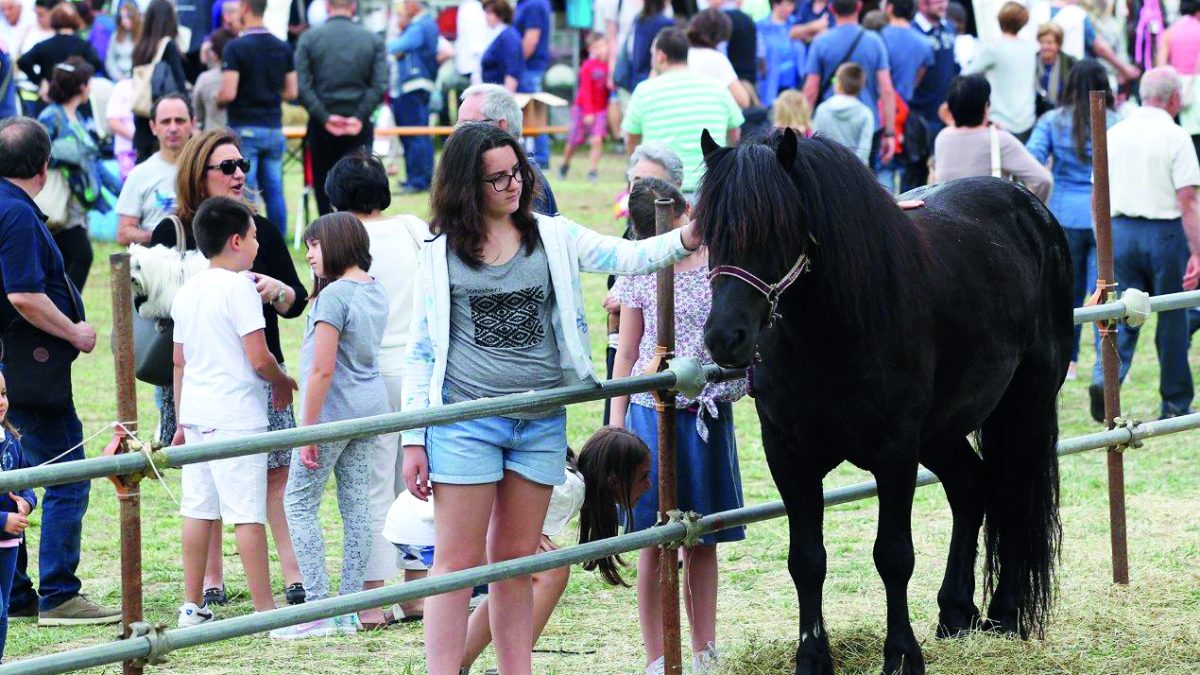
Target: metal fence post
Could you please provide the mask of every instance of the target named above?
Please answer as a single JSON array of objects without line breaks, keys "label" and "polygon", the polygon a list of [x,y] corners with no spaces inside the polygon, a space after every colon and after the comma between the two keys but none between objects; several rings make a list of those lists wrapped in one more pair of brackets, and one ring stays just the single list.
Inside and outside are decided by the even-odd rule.
[{"label": "metal fence post", "polygon": [[[1106,119],[1107,98],[1105,92],[1093,90],[1090,94],[1090,116],[1094,179],[1093,198],[1093,213],[1096,236],[1099,301],[1103,303],[1115,300],[1116,284],[1112,241]],[[1108,447],[1107,458],[1108,487],[1110,514],[1110,532],[1114,583],[1129,584],[1123,456],[1118,446]],[[1117,320],[1110,320],[1099,324],[1104,385],[1105,418],[1107,427],[1113,428],[1115,419],[1120,416],[1119,358],[1116,350]]]},{"label": "metal fence post", "polygon": [[[137,410],[132,318],[133,310],[130,271],[130,257],[127,252],[110,255],[110,278],[112,301],[112,344],[117,396],[117,420],[125,426],[116,428],[114,453],[129,452],[129,438],[125,431],[137,432]],[[122,619],[123,637],[131,637],[131,625],[143,619],[140,484],[141,474],[112,477],[120,504]],[[143,671],[142,661],[131,660],[123,662],[123,675],[141,675]]]},{"label": "metal fence post", "polygon": [[[682,669],[679,587],[678,548],[669,543],[660,546],[659,567],[663,628],[664,666],[666,675],[681,675]],[[656,392],[658,418],[657,437],[658,441],[659,503],[660,521],[665,522],[669,513],[677,509],[676,443],[676,406],[674,389]],[[657,337],[656,355],[661,370],[674,355],[675,343],[675,302],[673,266],[667,266],[657,273]],[[674,212],[674,201],[669,199],[657,199],[656,204],[656,232],[661,235],[673,230]]]}]

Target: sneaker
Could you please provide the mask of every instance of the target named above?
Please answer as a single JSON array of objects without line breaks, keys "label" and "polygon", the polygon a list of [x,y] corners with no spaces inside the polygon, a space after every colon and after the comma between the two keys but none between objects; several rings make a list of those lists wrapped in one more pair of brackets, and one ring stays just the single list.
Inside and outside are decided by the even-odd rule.
[{"label": "sneaker", "polygon": [[645,668],[645,675],[665,675],[665,656],[660,656]]},{"label": "sneaker", "polygon": [[590,171],[587,175],[587,179],[590,183],[595,184],[598,182],[598,175],[596,171]]},{"label": "sneaker", "polygon": [[203,594],[204,606],[210,606],[216,605],[221,606],[227,604],[228,600],[224,583],[219,587],[214,587],[205,589]]},{"label": "sneaker", "polygon": [[330,618],[326,618],[273,630],[269,634],[271,639],[290,640],[314,637],[326,637],[357,633],[359,626],[357,617],[354,613]]},{"label": "sneaker", "polygon": [[34,600],[24,605],[18,606],[13,606],[9,608],[7,616],[10,621],[36,621],[39,616],[39,604],[37,599]]},{"label": "sneaker", "polygon": [[306,592],[302,583],[294,583],[286,587],[285,592],[285,599],[288,605],[294,605],[303,604],[306,599]]},{"label": "sneaker", "polygon": [[99,606],[81,594],[73,597],[52,610],[40,612],[38,616],[38,626],[97,625],[120,623],[121,618],[121,610]]},{"label": "sneaker", "polygon": [[1091,384],[1088,389],[1090,401],[1090,412],[1091,416],[1097,423],[1105,423],[1105,412],[1104,389],[1103,385]]},{"label": "sneaker", "polygon": [[183,604],[180,609],[177,624],[179,628],[185,628],[194,626],[209,622],[214,620],[214,613],[206,606],[198,606],[194,603],[187,602]]},{"label": "sneaker", "polygon": [[569,170],[569,165],[564,164],[559,166],[558,174],[561,179],[565,179],[567,177]]},{"label": "sneaker", "polygon": [[694,675],[706,675],[714,671],[718,662],[718,656],[715,644],[709,641],[704,650],[694,653],[692,665],[692,671]]}]

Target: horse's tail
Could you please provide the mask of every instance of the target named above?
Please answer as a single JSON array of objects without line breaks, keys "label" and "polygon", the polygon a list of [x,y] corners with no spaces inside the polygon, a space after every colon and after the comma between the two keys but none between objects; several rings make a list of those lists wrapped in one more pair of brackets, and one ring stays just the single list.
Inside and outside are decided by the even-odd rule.
[{"label": "horse's tail", "polygon": [[[988,616],[1006,630],[1016,630],[1022,637],[1041,636],[1048,621],[1055,594],[1055,571],[1061,540],[1061,525],[1059,517],[1059,476],[1056,450],[1058,434],[1056,408],[1053,404],[1040,411],[1025,410],[1026,414],[1039,416],[1037,421],[1015,415],[1005,420],[990,419],[980,434],[980,442],[988,483],[985,501],[985,602],[990,595],[992,603]],[[1037,426],[1043,431],[1034,438],[1028,426]]]}]

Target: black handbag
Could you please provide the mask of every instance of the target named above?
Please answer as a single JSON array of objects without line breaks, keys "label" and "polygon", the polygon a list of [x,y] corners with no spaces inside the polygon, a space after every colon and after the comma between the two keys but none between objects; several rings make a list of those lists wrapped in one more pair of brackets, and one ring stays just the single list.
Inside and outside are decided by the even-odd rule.
[{"label": "black handbag", "polygon": [[[169,386],[173,384],[174,370],[173,353],[174,349],[173,336],[173,321],[169,318],[148,318],[135,311],[133,315],[133,332],[135,376],[139,381],[158,386]],[[186,235],[180,219],[174,216],[169,216],[175,226],[176,240],[176,249],[181,259],[186,249]]]},{"label": "black handbag", "polygon": [[[80,352],[68,342],[43,331],[19,316],[10,322],[0,340],[0,359],[4,364],[8,398],[12,405],[51,409],[64,409],[72,406],[71,365]],[[73,283],[63,274],[76,316],[82,317]]]}]

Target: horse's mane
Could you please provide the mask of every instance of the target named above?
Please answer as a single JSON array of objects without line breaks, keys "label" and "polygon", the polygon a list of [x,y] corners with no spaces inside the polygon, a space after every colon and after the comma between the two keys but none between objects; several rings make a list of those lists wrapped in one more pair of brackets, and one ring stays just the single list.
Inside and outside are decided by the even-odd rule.
[{"label": "horse's mane", "polygon": [[839,144],[819,137],[796,140],[790,171],[783,164],[793,141],[778,133],[761,141],[708,152],[695,216],[703,239],[718,260],[731,263],[758,259],[781,268],[780,276],[803,250],[812,260],[812,270],[799,284],[812,284],[822,301],[848,329],[860,335],[887,328],[911,308],[907,301],[919,280],[923,249],[918,231],[859,159]]}]

